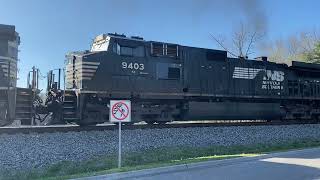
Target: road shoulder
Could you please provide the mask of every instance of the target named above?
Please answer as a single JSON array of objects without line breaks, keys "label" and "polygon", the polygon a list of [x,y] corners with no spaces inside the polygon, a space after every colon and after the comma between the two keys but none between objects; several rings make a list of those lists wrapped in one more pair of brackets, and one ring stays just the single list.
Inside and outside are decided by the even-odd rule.
[{"label": "road shoulder", "polygon": [[254,161],[271,158],[281,156],[285,156],[292,155],[294,154],[303,152],[304,153],[311,153],[316,151],[320,151],[320,148],[310,148],[306,149],[296,150],[284,152],[279,152],[262,155],[253,157],[243,157],[221,160],[211,160],[203,162],[192,163],[188,164],[175,165],[171,166],[155,168],[140,170],[126,172],[116,173],[109,174],[96,176],[80,178],[76,180],[86,180],[107,179],[129,179],[143,177],[152,176],[160,174],[179,172],[194,170],[201,168],[202,169],[208,168],[225,166],[243,163]]}]

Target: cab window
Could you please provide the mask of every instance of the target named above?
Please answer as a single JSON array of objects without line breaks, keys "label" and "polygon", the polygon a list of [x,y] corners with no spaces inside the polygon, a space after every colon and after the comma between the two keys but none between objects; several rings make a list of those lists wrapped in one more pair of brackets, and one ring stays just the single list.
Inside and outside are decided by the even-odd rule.
[{"label": "cab window", "polygon": [[113,48],[113,52],[119,55],[126,56],[140,57],[144,57],[145,55],[144,46],[130,47],[126,46],[122,46],[117,43],[116,43]]}]

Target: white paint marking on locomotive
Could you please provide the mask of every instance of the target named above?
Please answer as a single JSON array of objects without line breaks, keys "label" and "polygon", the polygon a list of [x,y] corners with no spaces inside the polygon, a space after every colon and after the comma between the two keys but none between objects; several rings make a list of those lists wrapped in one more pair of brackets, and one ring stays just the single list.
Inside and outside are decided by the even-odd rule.
[{"label": "white paint marking on locomotive", "polygon": [[145,72],[139,72],[139,74],[146,75],[150,74],[149,73]]},{"label": "white paint marking on locomotive", "polygon": [[123,69],[132,69],[139,70],[143,71],[145,69],[145,65],[142,63],[133,62],[129,62],[123,61],[121,64]]},{"label": "white paint marking on locomotive", "polygon": [[17,60],[11,57],[1,56],[0,55],[0,59],[7,60],[14,62],[18,61]]},{"label": "white paint marking on locomotive", "polygon": [[247,68],[239,67],[235,67],[233,74],[233,78],[238,79],[254,79],[260,71],[266,71],[263,69]]},{"label": "white paint marking on locomotive", "polygon": [[283,87],[280,82],[284,81],[285,75],[286,74],[282,71],[271,70],[261,69],[247,68],[239,67],[235,67],[234,69],[233,76],[231,76],[235,79],[246,79],[250,80],[255,79],[259,72],[263,71],[264,72],[262,80],[262,84],[261,89],[281,90]]},{"label": "white paint marking on locomotive", "polygon": [[[72,81],[74,79],[74,75],[76,76],[75,79],[78,80],[91,80],[92,78],[95,74],[100,64],[100,62],[93,62],[81,61],[74,64],[70,64],[66,65],[66,78],[68,81]],[[74,70],[73,68],[74,65]]]},{"label": "white paint marking on locomotive", "polygon": [[259,72],[264,71],[265,73],[265,77],[264,75],[263,80],[269,80],[281,82],[284,80],[284,72],[280,71],[275,71],[263,69],[245,68],[239,67],[235,67],[233,74],[233,78],[242,79],[253,79],[257,76]]}]

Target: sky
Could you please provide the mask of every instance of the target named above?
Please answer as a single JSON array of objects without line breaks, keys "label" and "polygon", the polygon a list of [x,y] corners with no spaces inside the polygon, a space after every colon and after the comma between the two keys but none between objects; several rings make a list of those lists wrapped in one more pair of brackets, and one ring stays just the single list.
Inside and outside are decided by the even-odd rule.
[{"label": "sky", "polygon": [[[210,36],[210,34],[228,39],[237,24],[241,21],[252,23],[262,22],[266,32],[266,39],[273,39],[284,38],[298,32],[320,27],[320,1],[316,0],[268,0],[262,1],[254,0],[140,0],[23,0],[0,0],[0,24],[16,25],[16,31],[20,34],[21,40],[19,59],[18,87],[26,87],[27,74],[33,66],[39,68],[43,77],[51,69],[64,68],[65,53],[72,51],[76,51],[89,49],[93,38],[102,33],[114,32],[140,36],[147,40],[168,42],[197,47],[221,49]],[[44,78],[40,84],[43,89],[46,83]]]}]

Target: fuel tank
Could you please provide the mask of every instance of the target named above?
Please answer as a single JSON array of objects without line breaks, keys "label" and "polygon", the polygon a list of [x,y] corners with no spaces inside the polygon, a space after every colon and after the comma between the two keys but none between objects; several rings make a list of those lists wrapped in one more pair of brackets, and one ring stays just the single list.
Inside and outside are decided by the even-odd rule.
[{"label": "fuel tank", "polygon": [[280,110],[280,104],[276,103],[258,103],[236,102],[188,102],[188,110],[186,114],[186,118],[192,120],[210,120],[214,119],[221,120],[249,120],[264,119],[268,120],[277,119],[281,117]]}]

